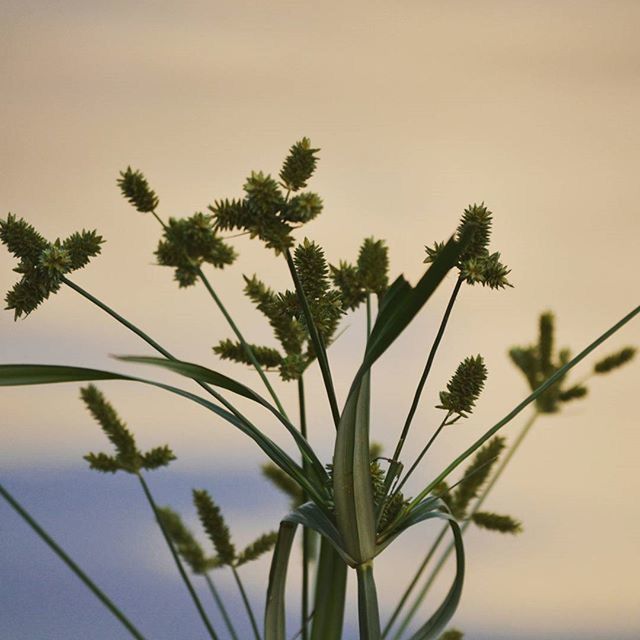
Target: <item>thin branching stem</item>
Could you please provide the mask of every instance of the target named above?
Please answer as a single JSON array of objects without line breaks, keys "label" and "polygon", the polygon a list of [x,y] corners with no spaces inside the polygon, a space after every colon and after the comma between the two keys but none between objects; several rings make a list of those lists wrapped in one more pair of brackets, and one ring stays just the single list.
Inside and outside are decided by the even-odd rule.
[{"label": "thin branching stem", "polygon": [[330,369],[326,354],[326,350],[324,344],[315,324],[309,305],[297,272],[293,258],[289,250],[285,249],[284,253],[291,276],[292,277],[298,298],[301,304],[312,342],[321,371],[322,376],[331,410],[334,423],[337,429],[340,419],[340,413],[338,406]]},{"label": "thin branching stem", "polygon": [[[307,621],[309,617],[309,579],[310,557],[310,546],[311,538],[309,529],[303,526],[302,537],[303,551],[302,564],[302,587],[301,610],[301,634],[302,640],[308,640],[308,630]],[[305,392],[303,376],[301,374],[297,381],[300,418],[300,430],[303,437],[307,439],[307,430]],[[302,459],[303,470],[306,474],[308,464],[305,458]],[[308,494],[303,489],[303,502],[308,501]]]},{"label": "thin branching stem", "polygon": [[444,418],[416,459],[412,465],[398,484],[395,490],[396,494],[402,488],[408,479],[418,466],[443,429],[450,423],[448,421],[451,416],[451,412],[449,411]]},{"label": "thin branching stem", "polygon": [[[219,309],[227,322],[239,341],[245,352],[264,384],[282,415],[286,418],[286,413],[275,391],[269,381],[262,367],[257,360],[250,345],[246,341],[236,324],[200,267],[197,267],[196,271],[201,281]],[[167,226],[154,209],[152,213],[164,230]]]},{"label": "thin branching stem", "polygon": [[208,632],[209,636],[214,640],[220,640],[216,633],[188,576],[173,543],[164,526],[158,511],[158,508],[147,484],[142,474],[138,473],[137,476],[139,480],[146,498],[154,514],[155,518],[173,558],[180,575]]},{"label": "thin branching stem", "polygon": [[36,521],[8,491],[0,483],[0,494],[8,503],[34,531],[54,552],[68,567],[122,624],[132,636],[138,640],[145,640],[144,637],[122,612],[111,600],[67,554]]},{"label": "thin branching stem", "polygon": [[[420,399],[422,393],[430,372],[439,346],[445,331],[449,318],[463,282],[463,279],[459,277],[456,282],[435,338],[427,358],[426,364],[415,392],[413,400],[406,419],[392,459],[393,462],[397,463],[404,445],[413,419],[418,407]],[[393,474],[388,474],[385,482],[387,493],[393,479]],[[395,469],[397,465],[391,464],[390,470]]]},{"label": "thin branching stem", "polygon": [[203,573],[204,577],[210,592],[221,614],[227,628],[233,640],[239,640],[235,629],[221,597],[209,573]]},{"label": "thin branching stem", "polygon": [[[497,468],[495,472],[476,500],[465,521],[460,528],[463,535],[471,524],[473,515],[479,511],[502,474],[528,434],[540,414],[536,409],[525,424]],[[394,639],[397,640],[410,623],[438,575],[453,551],[455,545],[449,545],[443,553],[417,596],[411,608],[402,623]],[[428,561],[422,563],[411,584],[411,588],[405,592],[407,597],[419,579],[427,564]],[[430,550],[427,557],[431,557],[444,537],[442,533],[436,540]],[[406,601],[406,597],[403,596],[402,606]],[[448,529],[444,527],[443,533]]]},{"label": "thin branching stem", "polygon": [[231,569],[235,580],[239,590],[253,630],[256,640],[261,640],[260,634],[256,619],[246,592],[236,567],[231,565]]}]

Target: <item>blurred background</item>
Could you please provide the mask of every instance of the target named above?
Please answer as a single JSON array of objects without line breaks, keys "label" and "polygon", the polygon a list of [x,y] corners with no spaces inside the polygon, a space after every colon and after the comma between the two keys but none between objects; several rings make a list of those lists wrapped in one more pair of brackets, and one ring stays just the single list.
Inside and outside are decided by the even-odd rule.
[{"label": "blurred background", "polygon": [[[290,145],[305,135],[323,151],[311,188],[322,196],[326,210],[302,231],[324,246],[329,261],[354,260],[363,237],[384,238],[389,246],[392,277],[402,273],[413,283],[423,272],[424,245],[449,237],[468,203],[484,201],[494,213],[493,248],[511,268],[512,290],[463,287],[406,448],[418,452],[435,426],[437,395],[464,356],[483,353],[489,370],[488,383],[472,417],[445,431],[409,489],[414,493],[528,393],[525,381],[507,358],[507,348],[535,341],[540,311],[556,312],[558,344],[578,351],[637,304],[639,215],[640,4],[632,1],[338,2],[126,2],[2,0],[0,28],[1,127],[0,192],[3,212],[25,217],[50,239],[95,227],[107,240],[101,256],[73,278],[178,355],[224,371],[262,390],[255,373],[217,360],[210,347],[232,333],[202,287],[178,290],[171,269],[153,265],[160,228],[153,217],[135,212],[120,196],[115,179],[128,164],[143,171],[160,198],[160,216],[188,216],[220,198],[238,196],[250,170],[277,173]],[[640,530],[637,398],[640,370],[637,363],[592,383],[589,398],[540,421],[485,506],[523,520],[524,534],[509,538],[471,528],[467,537],[468,575],[455,623],[470,640],[639,638],[640,634]],[[152,639],[205,637],[133,478],[89,473],[82,455],[109,447],[78,398],[78,385],[1,389],[1,480]],[[189,490],[205,486],[220,503],[240,546],[279,522],[288,500],[261,479],[262,454],[250,441],[201,410],[151,389],[114,381],[100,385],[145,447],[170,442],[179,461],[148,478],[160,504],[170,504],[196,526]],[[0,504],[0,637],[10,640],[126,638],[116,621],[5,504]],[[148,354],[147,346],[67,288],[17,324],[8,311],[0,314],[0,361],[58,363],[102,367],[175,381],[174,377],[113,361],[108,354]],[[395,347],[382,358],[374,375],[373,437],[389,452],[398,434],[454,280],[453,273]],[[208,275],[250,341],[273,343],[269,326],[242,295],[242,275],[257,273],[274,288],[290,287],[285,263],[256,242],[241,237],[233,242],[241,257],[232,267]],[[385,554],[377,569],[381,608],[388,615],[438,528],[425,525]],[[343,400],[364,345],[364,316],[357,312],[344,319],[345,332],[329,353],[339,394]],[[308,375],[310,438],[328,463],[333,429],[316,368]],[[640,339],[638,321],[626,327],[574,372],[576,381],[588,373],[597,358]],[[266,560],[244,572],[256,607],[261,609],[268,569]],[[12,256],[0,249],[0,290],[7,291],[15,280]],[[299,591],[292,570],[289,631],[296,631]],[[274,381],[292,415],[296,410],[295,386]],[[423,621],[449,585],[446,574],[422,613]],[[238,603],[232,582],[221,573],[220,586],[229,601]],[[289,440],[267,419],[263,428],[287,448]],[[347,614],[347,638],[357,637],[353,604]],[[512,439],[527,415],[522,415],[502,432]],[[232,604],[242,628],[241,606]]]}]

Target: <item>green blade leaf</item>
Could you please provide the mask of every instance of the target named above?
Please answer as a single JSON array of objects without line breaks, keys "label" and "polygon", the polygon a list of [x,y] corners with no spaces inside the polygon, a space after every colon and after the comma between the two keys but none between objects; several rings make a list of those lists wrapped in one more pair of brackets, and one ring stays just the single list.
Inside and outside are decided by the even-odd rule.
[{"label": "green blade leaf", "polygon": [[381,634],[378,604],[375,581],[373,575],[373,569],[371,561],[357,566],[359,623],[360,633],[360,640],[380,640]]},{"label": "green blade leaf", "polygon": [[299,465],[278,446],[251,423],[238,417],[213,403],[194,394],[166,384],[123,374],[87,368],[52,365],[29,365],[9,364],[0,366],[0,386],[30,385],[97,380],[122,380],[133,381],[154,386],[191,400],[215,413],[254,440],[270,459],[304,488],[312,498],[320,504],[325,504],[324,487],[310,482]]},{"label": "green blade leaf", "polygon": [[286,578],[291,550],[296,531],[297,525],[287,521],[283,521],[280,526],[277,540],[272,558],[265,609],[264,640],[286,640],[286,627],[285,620],[286,616],[285,597]]},{"label": "green blade leaf", "polygon": [[327,538],[322,536],[317,570],[313,610],[314,612],[310,640],[341,640],[344,620],[344,616],[347,576],[347,565],[334,546]]},{"label": "green blade leaf", "polygon": [[369,434],[369,414],[370,376],[366,372],[360,382],[350,395],[342,414],[335,443],[333,477],[335,508],[338,527],[343,538],[346,551],[360,564],[373,558],[375,551],[376,522],[370,471]]},{"label": "green blade leaf", "polygon": [[253,401],[269,410],[285,427],[293,437],[303,457],[307,459],[314,471],[318,480],[323,481],[328,480],[326,471],[307,441],[301,434],[277,408],[270,404],[267,400],[245,385],[223,374],[199,365],[183,361],[155,357],[135,356],[116,356],[119,360],[162,367],[179,374],[203,383],[208,383],[227,390]]}]

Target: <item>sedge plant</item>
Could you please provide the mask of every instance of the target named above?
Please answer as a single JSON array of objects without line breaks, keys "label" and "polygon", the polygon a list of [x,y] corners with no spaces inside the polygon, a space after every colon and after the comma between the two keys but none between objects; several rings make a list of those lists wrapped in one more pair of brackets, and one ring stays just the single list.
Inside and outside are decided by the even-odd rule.
[{"label": "sedge plant", "polygon": [[[328,264],[323,248],[308,238],[296,239],[300,229],[323,211],[322,198],[306,188],[317,166],[318,151],[306,137],[292,145],[277,176],[253,171],[245,181],[241,197],[214,200],[208,209],[183,218],[161,218],[160,200],[142,173],[129,167],[118,177],[118,188],[135,209],[160,225],[162,235],[155,253],[158,264],[171,268],[180,288],[203,285],[234,335],[212,347],[215,358],[253,367],[267,395],[213,368],[179,359],[149,335],[69,277],[101,252],[103,238],[95,231],[80,231],[62,240],[48,241],[26,221],[11,214],[0,222],[0,240],[17,260],[18,281],[5,298],[16,319],[28,315],[65,285],[140,337],[158,356],[120,356],[121,361],[158,367],[196,382],[201,392],[130,374],[62,365],[0,364],[0,386],[89,381],[81,397],[116,449],[115,455],[89,454],[87,461],[102,472],[124,471],[137,477],[209,638],[223,637],[223,631],[214,628],[184,566],[207,581],[230,638],[238,635],[209,573],[226,567],[234,576],[256,640],[286,640],[286,583],[296,528],[303,528],[302,604],[299,635],[306,640],[339,640],[343,633],[347,573],[352,570],[357,578],[359,635],[364,640],[383,638],[374,568],[376,558],[410,527],[441,522],[451,536],[456,565],[454,579],[442,602],[419,623],[410,640],[462,637],[455,629],[444,632],[461,599],[465,570],[463,530],[471,516],[478,526],[500,530],[517,530],[519,523],[505,516],[475,511],[472,506],[505,442],[497,433],[531,404],[537,406],[560,393],[567,373],[609,337],[637,315],[638,306],[572,358],[567,354],[532,376],[531,393],[433,477],[412,497],[404,494],[405,483],[423,461],[440,432],[470,416],[488,375],[482,355],[469,355],[460,364],[439,396],[443,419],[418,453],[403,459],[407,437],[456,300],[464,284],[496,290],[512,286],[500,253],[489,248],[493,215],[483,203],[468,206],[450,239],[427,247],[426,270],[414,286],[403,277],[389,278],[389,259],[384,241],[365,238],[356,261]],[[237,552],[218,506],[206,489],[193,491],[198,517],[216,552],[208,557],[174,510],[157,506],[142,472],[170,463],[173,454],[166,445],[142,454],[131,434],[93,382],[123,380],[154,387],[210,412],[214,421],[226,423],[252,440],[270,460],[264,472],[291,496],[294,508],[280,519],[277,533],[265,534],[242,552]],[[371,374],[374,366],[424,307],[449,273],[455,273],[455,282],[391,458],[373,455],[370,439]],[[255,238],[284,262],[291,278],[291,288],[277,293],[256,275],[244,276],[244,292],[271,325],[278,345],[259,345],[247,340],[205,272],[226,267],[238,258],[231,238],[239,233]],[[342,316],[361,305],[366,305],[366,345],[342,405],[338,401],[328,351],[337,337]],[[332,459],[323,461],[312,446],[307,427],[304,372],[317,365],[335,433]],[[273,547],[263,617],[260,623],[243,587],[238,568]],[[71,560],[15,498],[1,487],[3,496],[93,591],[134,637],[143,637],[121,612]],[[252,403],[275,418],[298,452],[294,457],[235,406],[236,397]],[[298,386],[298,418],[284,407],[275,388],[274,374]],[[446,484],[455,470],[473,455],[470,467],[457,484]],[[320,540],[312,571],[312,534]]]}]

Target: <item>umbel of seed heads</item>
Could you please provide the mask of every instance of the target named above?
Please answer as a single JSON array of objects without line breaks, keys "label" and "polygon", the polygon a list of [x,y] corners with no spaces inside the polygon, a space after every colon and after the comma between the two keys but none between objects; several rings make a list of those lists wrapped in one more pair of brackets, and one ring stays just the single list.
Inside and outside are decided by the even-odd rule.
[{"label": "umbel of seed heads", "polygon": [[[460,278],[472,285],[478,283],[493,289],[503,288],[511,285],[506,278],[510,271],[500,260],[500,252],[489,252],[489,245],[492,222],[492,212],[482,203],[470,205],[464,212],[456,233],[458,240],[467,230],[471,230],[470,237],[470,242],[458,261],[458,267]],[[436,242],[432,247],[426,246],[427,256],[424,261],[426,263],[434,261],[444,247],[444,243]]]},{"label": "umbel of seed heads", "polygon": [[22,277],[5,296],[6,310],[13,310],[15,319],[29,314],[51,295],[58,291],[65,275],[86,266],[91,258],[99,254],[104,241],[95,230],[75,232],[63,240],[57,239],[53,242],[48,241],[23,219],[8,213],[7,220],[0,220],[0,240],[19,262],[14,270]]}]

